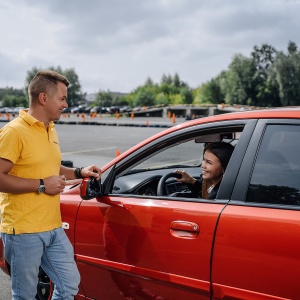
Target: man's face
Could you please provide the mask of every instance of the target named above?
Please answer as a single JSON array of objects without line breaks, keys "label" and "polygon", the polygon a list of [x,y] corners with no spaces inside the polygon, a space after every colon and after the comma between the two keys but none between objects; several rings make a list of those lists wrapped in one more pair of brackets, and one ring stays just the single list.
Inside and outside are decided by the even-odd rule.
[{"label": "man's face", "polygon": [[55,121],[60,119],[61,114],[64,109],[68,107],[67,100],[67,88],[64,83],[58,82],[56,90],[55,91],[54,89],[52,93],[47,94],[47,110],[48,116],[50,121]]}]

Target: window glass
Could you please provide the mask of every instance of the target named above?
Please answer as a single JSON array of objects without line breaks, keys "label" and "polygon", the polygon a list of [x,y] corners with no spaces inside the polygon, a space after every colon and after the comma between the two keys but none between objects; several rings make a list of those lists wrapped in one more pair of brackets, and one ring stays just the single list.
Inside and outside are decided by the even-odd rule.
[{"label": "window glass", "polygon": [[[203,156],[204,147],[209,143],[220,141],[236,145],[240,137],[240,131],[244,128],[240,127],[230,131],[228,127],[222,132],[219,127],[216,131],[211,130],[205,134],[194,133],[193,135],[187,134],[183,135],[170,139],[158,142],[157,147],[153,147],[146,153],[140,154],[136,160],[132,160],[132,164],[116,175],[112,189],[112,193],[117,194],[124,194],[154,196],[162,195],[161,186],[163,186],[163,195],[174,195],[174,193],[185,191],[188,189],[187,185],[176,180],[172,173],[177,169],[184,170],[190,175],[196,179],[201,179],[201,175],[202,171],[201,167]],[[161,178],[167,175],[166,181],[162,184],[158,184]]]},{"label": "window glass", "polygon": [[149,169],[166,168],[170,168],[174,166],[191,166],[189,167],[199,166],[200,167],[202,159],[203,154],[204,144],[197,143],[193,140],[187,141],[179,144],[179,142],[171,147],[167,148],[163,151],[154,155],[143,161],[133,169]]},{"label": "window glass", "polygon": [[269,125],[266,129],[257,157],[253,171],[252,176],[247,195],[246,202],[254,202],[278,204],[293,205],[300,205],[300,161],[299,157],[300,149],[300,126],[286,125]]}]

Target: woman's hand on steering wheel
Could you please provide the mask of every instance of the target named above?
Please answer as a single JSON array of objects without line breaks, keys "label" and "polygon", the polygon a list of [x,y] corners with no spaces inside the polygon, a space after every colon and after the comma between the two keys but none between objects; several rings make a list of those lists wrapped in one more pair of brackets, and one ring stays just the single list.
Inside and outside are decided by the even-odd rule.
[{"label": "woman's hand on steering wheel", "polygon": [[190,175],[184,170],[180,171],[182,170],[175,170],[175,173],[177,173],[181,175],[181,178],[177,178],[177,181],[180,182],[186,183],[189,184],[194,184],[196,181],[197,180]]},{"label": "woman's hand on steering wheel", "polygon": [[179,173],[177,172],[170,172],[161,177],[161,178],[158,184],[157,189],[157,194],[158,196],[162,196],[166,195],[165,192],[165,183],[168,178],[174,177],[178,179],[179,179],[183,176]]}]

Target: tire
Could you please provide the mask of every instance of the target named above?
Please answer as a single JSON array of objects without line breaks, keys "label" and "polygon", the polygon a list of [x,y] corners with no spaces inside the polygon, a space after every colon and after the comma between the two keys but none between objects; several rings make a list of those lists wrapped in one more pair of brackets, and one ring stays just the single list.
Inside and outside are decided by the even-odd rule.
[{"label": "tire", "polygon": [[42,300],[50,300],[52,296],[53,290],[54,287],[52,282],[50,279],[41,267],[40,268],[38,277],[37,294],[35,298],[35,299]]}]

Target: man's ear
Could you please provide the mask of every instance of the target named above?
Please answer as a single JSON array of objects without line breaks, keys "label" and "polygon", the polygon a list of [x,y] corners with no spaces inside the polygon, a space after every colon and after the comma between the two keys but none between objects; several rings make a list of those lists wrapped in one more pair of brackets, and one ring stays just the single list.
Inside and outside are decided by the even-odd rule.
[{"label": "man's ear", "polygon": [[46,103],[47,95],[46,93],[40,93],[39,96],[39,102],[43,105],[47,104]]}]

